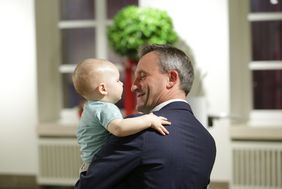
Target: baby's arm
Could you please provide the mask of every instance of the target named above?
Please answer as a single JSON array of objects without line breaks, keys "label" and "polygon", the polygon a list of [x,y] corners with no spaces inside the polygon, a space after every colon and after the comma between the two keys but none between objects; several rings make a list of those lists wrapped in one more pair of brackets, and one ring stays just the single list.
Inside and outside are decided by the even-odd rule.
[{"label": "baby's arm", "polygon": [[143,130],[151,127],[156,130],[163,135],[169,134],[168,133],[167,129],[162,125],[170,125],[170,123],[166,118],[161,116],[157,116],[152,113],[141,116],[132,118],[120,119],[116,119],[110,122],[107,128],[109,132],[116,136],[121,137],[131,135],[139,132]]}]

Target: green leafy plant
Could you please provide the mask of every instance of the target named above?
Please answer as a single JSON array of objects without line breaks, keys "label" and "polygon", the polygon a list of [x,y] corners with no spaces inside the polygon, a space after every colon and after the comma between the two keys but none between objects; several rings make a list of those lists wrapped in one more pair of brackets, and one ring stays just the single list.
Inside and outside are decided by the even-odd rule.
[{"label": "green leafy plant", "polygon": [[108,38],[111,46],[115,52],[123,56],[127,56],[128,58],[133,60],[137,60],[137,53],[139,48],[147,44],[174,44],[177,40],[177,35],[173,28],[172,21],[168,14],[164,11],[152,8],[139,7],[135,6],[127,6],[118,12],[116,16],[113,19],[113,23],[108,31]]}]

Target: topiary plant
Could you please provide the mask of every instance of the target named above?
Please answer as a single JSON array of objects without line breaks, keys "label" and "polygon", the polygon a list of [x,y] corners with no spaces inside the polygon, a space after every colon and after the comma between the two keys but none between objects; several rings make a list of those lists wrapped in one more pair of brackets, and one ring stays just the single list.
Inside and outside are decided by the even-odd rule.
[{"label": "topiary plant", "polygon": [[160,10],[152,8],[148,8],[133,6],[127,6],[118,12],[113,19],[113,23],[110,27],[108,31],[108,38],[111,46],[115,52],[132,60],[137,60],[138,49],[143,46],[147,44],[174,44],[177,40],[177,35],[173,28],[172,20],[165,11]]}]

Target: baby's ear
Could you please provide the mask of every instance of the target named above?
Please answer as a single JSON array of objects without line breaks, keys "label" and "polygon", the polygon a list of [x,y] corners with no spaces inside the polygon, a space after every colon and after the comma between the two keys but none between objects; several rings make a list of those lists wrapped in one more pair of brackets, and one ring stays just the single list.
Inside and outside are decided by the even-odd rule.
[{"label": "baby's ear", "polygon": [[106,84],[104,83],[100,83],[98,87],[98,89],[99,93],[103,95],[107,95],[107,91]]}]

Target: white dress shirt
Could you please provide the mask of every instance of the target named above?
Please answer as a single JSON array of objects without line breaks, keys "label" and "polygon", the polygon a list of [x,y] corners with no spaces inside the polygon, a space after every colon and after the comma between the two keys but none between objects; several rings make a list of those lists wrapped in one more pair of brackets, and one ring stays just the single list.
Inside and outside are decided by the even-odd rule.
[{"label": "white dress shirt", "polygon": [[187,103],[187,101],[183,99],[172,99],[167,101],[166,101],[158,105],[152,109],[152,113],[154,111],[158,111],[162,108],[170,103],[179,101]]}]

